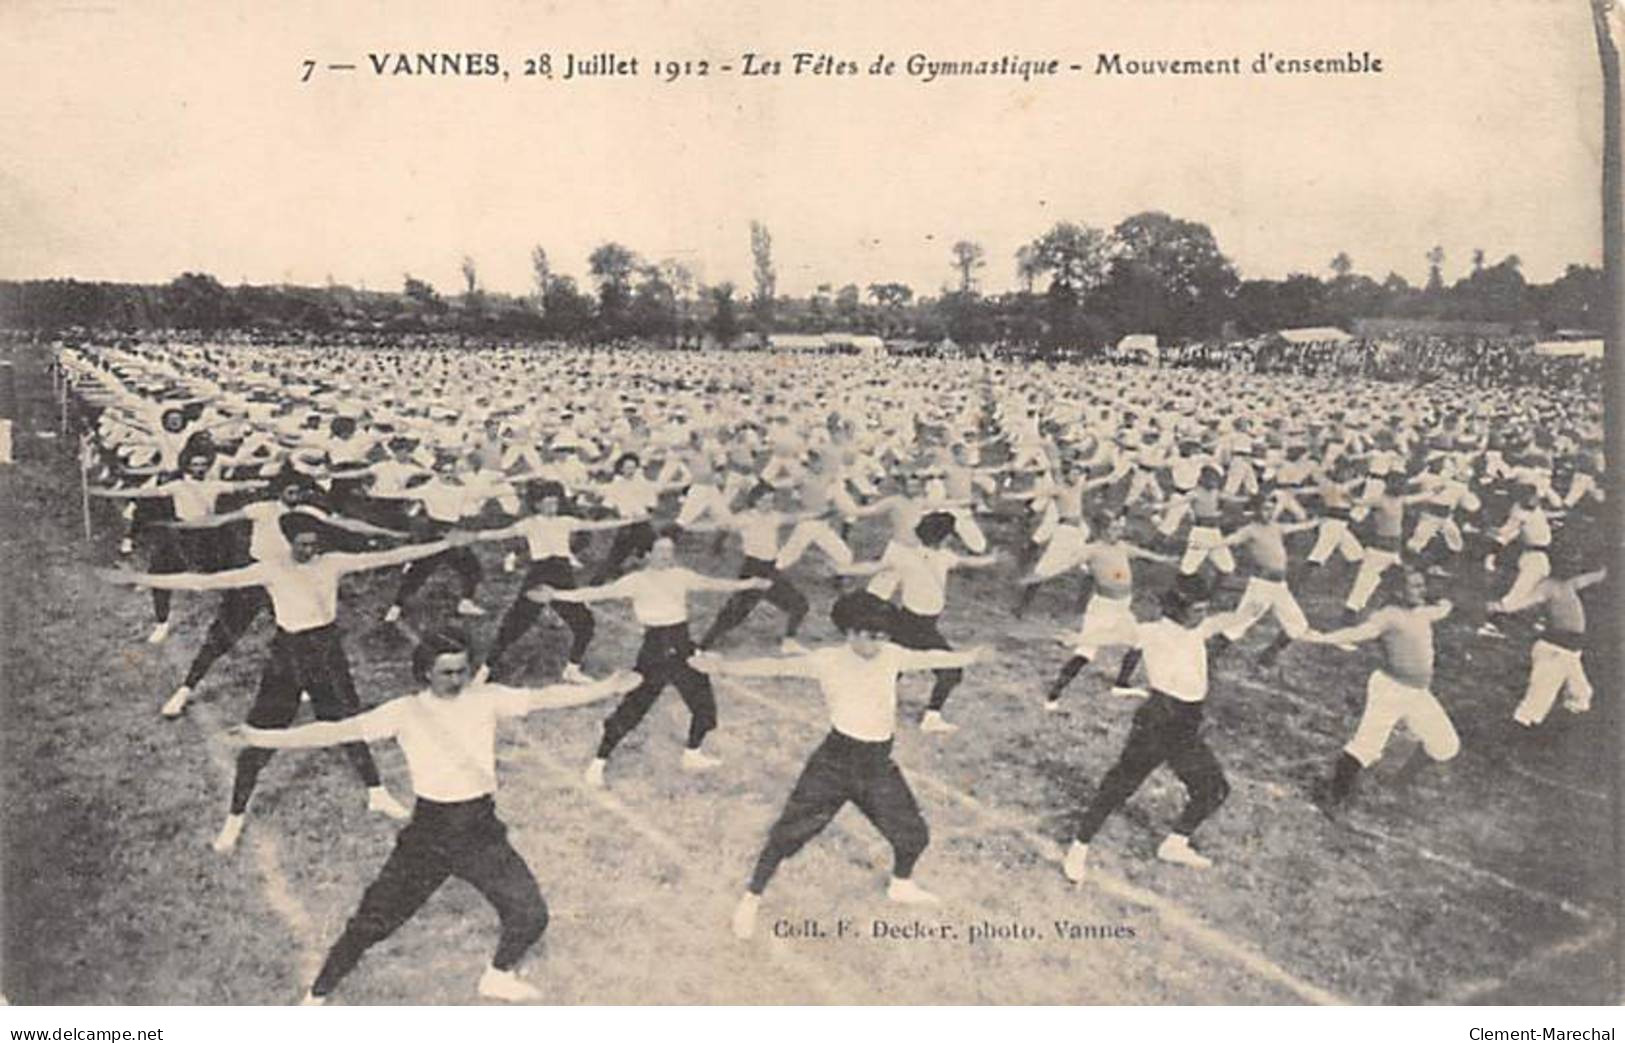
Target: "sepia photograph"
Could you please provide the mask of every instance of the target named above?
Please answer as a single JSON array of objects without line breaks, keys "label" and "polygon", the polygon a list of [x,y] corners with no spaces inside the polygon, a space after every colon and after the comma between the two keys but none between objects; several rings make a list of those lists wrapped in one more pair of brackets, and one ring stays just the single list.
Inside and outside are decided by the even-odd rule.
[{"label": "sepia photograph", "polygon": [[[0,635],[0,994],[19,1028],[31,1007],[508,1006],[1606,1007],[1622,1002],[1620,498],[1608,458],[1619,447],[1621,6],[1611,0],[988,2],[493,2],[13,0],[0,13]],[[1614,1018],[1553,1011],[1554,1034],[1471,1038],[1613,1039]]]}]

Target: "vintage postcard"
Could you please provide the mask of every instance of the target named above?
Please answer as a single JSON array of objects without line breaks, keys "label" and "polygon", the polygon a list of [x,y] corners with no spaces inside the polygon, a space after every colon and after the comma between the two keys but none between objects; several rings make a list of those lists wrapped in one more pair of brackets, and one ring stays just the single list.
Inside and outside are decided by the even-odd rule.
[{"label": "vintage postcard", "polygon": [[0,6],[0,500],[3,506],[3,957],[0,990],[11,1005],[1611,1005],[1619,1003],[1621,675],[1610,352],[1618,349],[1618,9],[1603,0],[988,2],[230,3],[20,0]]}]

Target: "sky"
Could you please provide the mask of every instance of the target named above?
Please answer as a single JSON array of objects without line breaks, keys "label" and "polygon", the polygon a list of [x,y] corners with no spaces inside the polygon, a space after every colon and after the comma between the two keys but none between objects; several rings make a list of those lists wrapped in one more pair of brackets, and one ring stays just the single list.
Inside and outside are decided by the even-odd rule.
[{"label": "sky", "polygon": [[[226,283],[338,283],[397,290],[408,272],[453,293],[465,255],[488,290],[528,292],[532,246],[543,245],[557,272],[585,279],[589,251],[614,239],[648,259],[677,258],[707,281],[751,285],[750,220],[771,230],[780,293],[805,294],[821,283],[903,281],[925,296],[953,281],[950,246],[965,238],[985,247],[984,290],[1012,288],[1014,250],[1062,219],[1104,228],[1148,208],[1207,223],[1244,278],[1326,271],[1332,256],[1347,251],[1359,272],[1424,280],[1429,247],[1443,246],[1447,279],[1465,272],[1476,247],[1493,261],[1516,252],[1529,279],[1549,281],[1571,263],[1600,264],[1601,83],[1587,0],[1273,0],[1020,3],[829,0],[815,4],[648,0],[493,3],[126,2],[122,0],[8,0],[0,5],[0,127],[0,278],[58,277],[163,283],[183,271],[207,271]],[[1384,61],[1380,75],[1095,76],[1099,53],[1131,59],[1256,57],[1261,51],[1316,57],[1368,52]],[[915,52],[940,61],[1016,56],[1085,66],[1047,79],[909,77],[902,63]],[[496,53],[508,77],[375,76],[368,55],[419,51]],[[744,53],[786,59],[801,50],[869,66],[882,53],[899,64],[893,77],[739,76]],[[561,81],[565,54],[638,58],[640,76]],[[668,83],[649,74],[654,60],[710,61],[711,75]],[[522,75],[526,56],[550,55],[554,79]]]}]

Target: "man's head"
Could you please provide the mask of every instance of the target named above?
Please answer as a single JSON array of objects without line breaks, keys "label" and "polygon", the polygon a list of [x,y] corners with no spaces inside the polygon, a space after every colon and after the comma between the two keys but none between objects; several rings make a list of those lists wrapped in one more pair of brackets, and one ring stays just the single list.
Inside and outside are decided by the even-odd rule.
[{"label": "man's head", "polygon": [[187,452],[181,460],[182,468],[186,475],[193,480],[201,481],[207,477],[214,460],[214,454],[211,450],[195,449]]},{"label": "man's head", "polygon": [[290,547],[294,561],[302,564],[310,561],[320,554],[322,535],[325,530],[321,522],[307,514],[291,513],[282,516],[279,520],[279,526]]},{"label": "man's head", "polygon": [[291,471],[284,471],[276,476],[272,481],[270,489],[274,496],[285,506],[290,508],[309,501],[315,498],[317,487],[308,478]]},{"label": "man's head", "polygon": [[1404,604],[1410,607],[1418,607],[1426,603],[1428,594],[1426,574],[1418,569],[1407,567],[1403,572],[1401,597]]},{"label": "man's head", "polygon": [[614,472],[621,477],[631,477],[637,474],[642,464],[640,457],[634,453],[624,453],[615,461]]},{"label": "man's head", "polygon": [[178,433],[185,428],[187,421],[185,410],[178,408],[171,408],[163,411],[161,418],[161,424],[166,431],[173,434]]},{"label": "man's head", "polygon": [[560,513],[564,500],[564,490],[562,485],[555,481],[544,481],[531,486],[527,496],[527,500],[532,510],[544,516],[553,516]]},{"label": "man's head", "polygon": [[445,627],[432,630],[423,637],[412,653],[412,672],[417,681],[427,684],[433,695],[442,698],[452,698],[459,694],[467,684],[472,673],[470,659],[470,642],[466,634],[457,628]]},{"label": "man's head", "polygon": [[915,528],[915,534],[923,545],[930,548],[939,547],[954,530],[955,524],[953,516],[944,512],[933,512],[924,516]]},{"label": "man's head", "polygon": [[1208,585],[1197,575],[1186,575],[1180,577],[1173,586],[1165,590],[1161,598],[1161,608],[1164,616],[1176,623],[1187,628],[1197,626],[1205,617],[1209,601]]},{"label": "man's head", "polygon": [[892,637],[894,610],[889,603],[866,591],[856,591],[838,598],[831,609],[831,622],[847,640],[850,648],[862,658],[872,658]]}]

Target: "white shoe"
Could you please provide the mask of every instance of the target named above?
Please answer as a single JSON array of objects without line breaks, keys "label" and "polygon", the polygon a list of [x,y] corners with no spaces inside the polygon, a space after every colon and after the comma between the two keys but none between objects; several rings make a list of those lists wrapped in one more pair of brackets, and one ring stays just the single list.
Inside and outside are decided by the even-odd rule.
[{"label": "white shoe", "polygon": [[1187,837],[1177,834],[1169,834],[1157,849],[1157,857],[1163,861],[1198,869],[1207,869],[1212,867],[1213,861],[1191,848]]},{"label": "white shoe", "polygon": [[119,553],[122,555],[131,555],[134,551],[134,541],[127,537],[121,540],[119,547]]},{"label": "white shoe", "polygon": [[1145,698],[1149,696],[1149,692],[1145,689],[1141,687],[1129,685],[1114,685],[1111,690],[1112,694],[1120,697],[1129,698]]},{"label": "white shoe", "polygon": [[120,512],[121,517],[127,521],[133,520],[135,516],[135,504],[129,503],[124,506]]},{"label": "white shoe", "polygon": [[464,598],[459,601],[456,607],[456,611],[458,615],[475,617],[486,615],[486,611],[482,608],[471,599]]},{"label": "white shoe", "polygon": [[1359,649],[1356,644],[1348,642],[1337,642],[1333,646],[1341,651],[1351,653],[1355,652]]},{"label": "white shoe", "polygon": [[787,637],[781,642],[780,649],[781,654],[788,655],[803,655],[808,654],[809,650],[797,640]]},{"label": "white shoe", "polygon": [[892,877],[887,890],[888,900],[902,904],[921,905],[936,905],[941,903],[941,899],[936,895],[922,888],[911,879],[907,879]]},{"label": "white shoe", "polygon": [[391,604],[387,609],[383,617],[384,623],[396,623],[401,617],[402,613],[401,606],[397,604]]},{"label": "white shoe", "polygon": [[1075,883],[1081,883],[1085,880],[1087,873],[1087,861],[1089,846],[1081,842],[1075,840],[1068,849],[1062,865],[1063,872],[1067,879]]},{"label": "white shoe", "polygon": [[481,997],[509,1002],[538,1002],[543,998],[540,990],[524,981],[513,971],[502,971],[490,966],[482,975],[477,986],[478,993]]},{"label": "white shoe", "polygon": [[1503,632],[1493,623],[1487,622],[1478,627],[1476,632],[1483,636],[1500,638],[1505,636]]},{"label": "white shoe", "polygon": [[489,664],[482,664],[476,671],[471,680],[471,684],[483,684],[489,681],[490,677],[490,669]]},{"label": "white shoe", "polygon": [[920,728],[922,732],[940,734],[950,734],[959,730],[959,725],[948,722],[942,717],[940,711],[928,710],[921,719]]},{"label": "white shoe", "polygon": [[681,767],[683,771],[693,774],[705,773],[714,770],[722,765],[722,760],[708,755],[699,749],[684,749],[681,760]]},{"label": "white shoe", "polygon": [[171,626],[170,622],[167,621],[156,624],[146,640],[150,644],[161,644],[166,640],[170,633]]},{"label": "white shoe", "polygon": [[587,674],[579,664],[573,663],[567,663],[561,675],[563,681],[573,684],[590,684],[595,683],[596,679]]},{"label": "white shoe", "polygon": [[183,713],[192,693],[192,689],[188,686],[183,684],[177,688],[171,696],[162,706],[160,712],[163,717],[169,719],[178,718]]},{"label": "white shoe", "polygon": [[517,552],[510,552],[504,557],[503,564],[503,570],[507,573],[512,573],[517,570],[518,560]]},{"label": "white shoe", "polygon": [[741,940],[747,940],[754,936],[756,919],[761,896],[747,892],[741,899],[733,912],[731,920],[731,929],[734,936]]},{"label": "white shoe", "polygon": [[607,761],[601,758],[595,758],[590,762],[583,776],[583,781],[590,789],[606,789],[605,772]]},{"label": "white shoe", "polygon": [[212,849],[219,854],[225,855],[230,854],[234,851],[241,836],[245,823],[245,814],[229,814],[219,833],[211,844]]},{"label": "white shoe", "polygon": [[397,801],[384,787],[370,787],[368,793],[368,811],[379,813],[398,821],[408,820],[411,816],[411,812]]},{"label": "white shoe", "polygon": [[300,1006],[326,1006],[326,997],[317,996],[311,992],[307,991],[301,999],[299,1003]]},{"label": "white shoe", "polygon": [[1042,707],[1045,712],[1053,714],[1061,711],[1061,703],[1059,699],[1045,699],[1042,703]]}]

